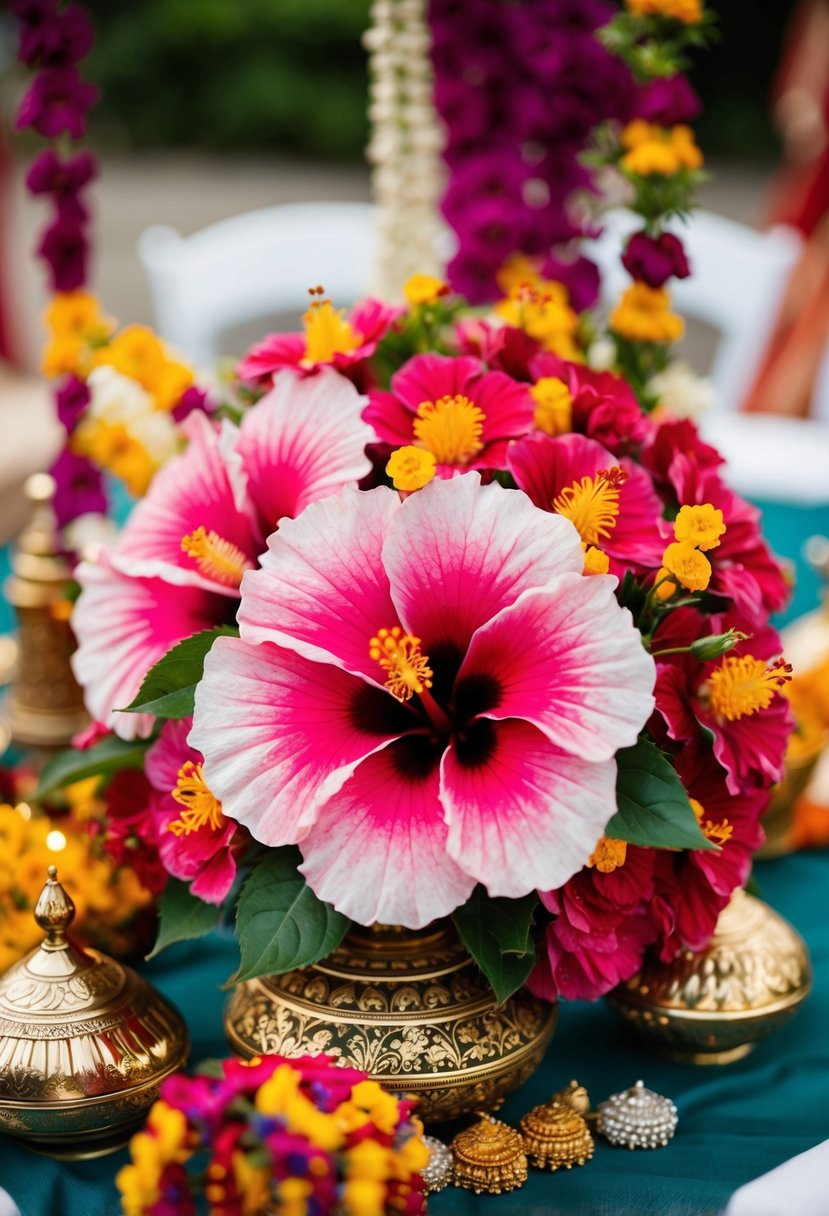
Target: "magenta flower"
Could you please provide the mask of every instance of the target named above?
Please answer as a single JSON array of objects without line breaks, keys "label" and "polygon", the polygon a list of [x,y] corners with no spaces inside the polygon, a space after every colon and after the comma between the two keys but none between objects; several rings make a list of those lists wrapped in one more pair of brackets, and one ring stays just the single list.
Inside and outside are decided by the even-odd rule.
[{"label": "magenta flower", "polygon": [[94,35],[91,23],[86,13],[79,5],[71,4],[58,10],[53,0],[41,4],[34,0],[26,0],[14,7],[21,25],[18,59],[29,66],[73,64],[86,57],[93,44]]},{"label": "magenta flower", "polygon": [[435,455],[437,476],[450,477],[466,468],[478,469],[503,468],[507,444],[514,438],[528,433],[533,423],[534,406],[527,387],[514,381],[502,372],[487,372],[479,359],[423,354],[412,357],[391,379],[391,392],[372,391],[364,417],[374,428],[381,442],[390,447],[416,444]]},{"label": "magenta flower", "polygon": [[[113,551],[98,566],[80,565],[77,575],[83,589],[72,618],[79,646],[73,662],[93,717],[110,725],[123,737],[148,734],[153,720],[145,715],[112,714],[133,699],[147,670],[175,644],[199,630],[234,621],[243,573],[254,567],[267,537],[284,518],[298,514],[308,504],[362,478],[371,467],[363,449],[374,435],[359,416],[365,401],[348,381],[329,368],[309,379],[287,371],[277,376],[274,388],[246,413],[239,429],[225,421],[219,430],[200,412],[193,412],[181,427],[190,440],[187,450],[164,467],[134,511]],[[107,629],[99,628],[101,612],[107,617]]]},{"label": "magenta flower", "polygon": [[[512,443],[507,454],[507,464],[518,485],[541,510],[563,512],[576,526],[584,543],[601,549],[610,558],[610,572],[621,577],[627,569],[641,573],[658,568],[671,530],[660,526],[662,507],[649,476],[638,464],[626,459],[619,461],[599,443],[582,435],[570,434],[557,438],[536,434]],[[614,479],[610,474],[615,467],[621,475]]]},{"label": "magenta flower", "polygon": [[669,126],[693,122],[699,115],[702,108],[700,100],[685,76],[679,74],[672,77],[653,79],[644,86],[638,89],[634,97],[631,118],[638,117],[662,126]]},{"label": "magenta flower", "polygon": [[86,115],[98,98],[99,91],[95,86],[83,80],[74,66],[58,66],[45,68],[36,76],[20,103],[15,124],[17,130],[31,127],[44,137],[50,139],[66,132],[75,140],[82,138],[86,130]]},{"label": "magenta flower", "polygon": [[347,316],[341,314],[326,300],[316,300],[303,316],[304,332],[271,334],[251,349],[235,370],[243,381],[269,384],[275,372],[287,368],[312,372],[328,364],[355,376],[375,351],[378,343],[402,313],[403,309],[388,306],[376,300],[368,299],[354,307]]},{"label": "magenta flower", "polygon": [[207,903],[220,904],[231,890],[237,871],[235,852],[248,835],[236,823],[223,817],[221,806],[205,784],[202,771],[202,756],[186,744],[191,719],[165,722],[158,739],[148,751],[145,772],[154,792],[151,807],[155,820],[161,859],[168,872],[175,877],[190,884],[192,892]]},{"label": "magenta flower", "polygon": [[535,509],[526,497],[470,475],[435,481],[404,501],[384,486],[368,492],[347,491],[314,505],[271,537],[261,569],[245,575],[239,618],[241,638],[219,638],[207,658],[189,742],[205,755],[204,775],[227,815],[245,824],[255,838],[270,846],[298,843],[304,856],[302,870],[315,893],[363,925],[378,920],[418,927],[454,910],[480,881],[492,894],[513,897],[558,886],[585,862],[614,809],[615,752],[634,742],[653,704],[654,667],[627,612],[616,604],[611,577],[582,577],[582,546],[570,522]]},{"label": "magenta flower", "polygon": [[652,288],[661,288],[671,276],[682,280],[690,275],[690,267],[681,241],[673,233],[663,232],[656,237],[651,237],[644,230],[630,236],[622,258],[622,263],[628,272],[634,279],[643,281]]},{"label": "magenta flower", "polygon": [[58,524],[61,528],[79,516],[87,513],[104,514],[107,509],[107,498],[100,470],[86,458],[64,448],[49,469],[56,482],[54,506]]},{"label": "magenta flower", "polygon": [[85,381],[75,376],[69,376],[61,385],[54,396],[59,420],[67,432],[71,434],[77,425],[90,400],[90,391]]},{"label": "magenta flower", "polygon": [[90,246],[82,226],[77,221],[64,219],[59,214],[57,219],[46,228],[36,251],[49,267],[51,290],[55,292],[69,292],[81,287],[87,280],[87,268]]},{"label": "magenta flower", "polygon": [[624,455],[636,451],[654,432],[654,423],[642,410],[632,390],[626,381],[610,372],[596,372],[582,365],[566,361],[549,352],[542,352],[531,362],[532,378],[557,377],[567,384],[572,396],[572,429],[597,441],[616,455]]},{"label": "magenta flower", "polygon": [[58,215],[64,222],[85,223],[90,216],[86,208],[80,201],[79,192],[96,176],[97,166],[94,156],[88,152],[81,152],[62,161],[53,149],[45,149],[32,162],[26,177],[26,185],[32,195],[51,195],[55,201]]}]

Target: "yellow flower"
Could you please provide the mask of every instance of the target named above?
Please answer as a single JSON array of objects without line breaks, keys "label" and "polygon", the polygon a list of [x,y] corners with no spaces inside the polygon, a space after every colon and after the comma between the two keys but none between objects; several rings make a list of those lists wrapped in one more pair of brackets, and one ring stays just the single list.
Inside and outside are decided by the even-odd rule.
[{"label": "yellow flower", "polygon": [[552,436],[557,436],[570,432],[572,423],[572,395],[566,383],[558,377],[541,377],[530,389],[535,405],[534,421],[536,428]]},{"label": "yellow flower", "polygon": [[678,340],[684,332],[683,319],[670,311],[670,298],[665,288],[652,288],[641,282],[634,282],[626,290],[610,316],[609,323],[611,330],[621,337],[636,342],[672,343]]},{"label": "yellow flower", "polygon": [[186,1117],[182,1111],[159,1099],[153,1105],[147,1120],[147,1126],[160,1146],[159,1150],[165,1162],[183,1162],[191,1155],[188,1146],[189,1131]]},{"label": "yellow flower", "polygon": [[86,418],[74,432],[71,442],[71,450],[80,455],[84,455],[101,468],[109,469],[122,479],[131,495],[141,497],[146,493],[157,467],[148,452],[132,435],[123,423],[110,424],[100,419]]},{"label": "yellow flower", "polygon": [[343,310],[336,310],[330,301],[321,297],[316,293],[318,298],[313,299],[302,319],[305,337],[304,362],[310,365],[317,363],[331,363],[336,354],[347,354],[359,348],[363,342],[362,334],[357,333],[345,317]]},{"label": "yellow flower", "polygon": [[[232,1157],[233,1174],[236,1186],[242,1197],[242,1216],[258,1216],[268,1210],[271,1194],[271,1186],[272,1170],[266,1166],[252,1165],[246,1153],[237,1150]],[[294,1181],[303,1181],[307,1195],[312,1190],[311,1186],[303,1180]]]},{"label": "yellow flower", "polygon": [[671,572],[663,566],[659,571],[654,582],[654,592],[657,598],[661,601],[668,601],[678,589],[678,584],[671,576]]},{"label": "yellow flower", "polygon": [[641,176],[661,175],[670,176],[684,169],[699,169],[703,163],[703,157],[695,142],[693,132],[689,126],[681,125],[667,128],[637,118],[626,125],[620,136],[621,146],[627,150],[620,161],[620,166],[624,171]]},{"label": "yellow flower", "polygon": [[358,1114],[360,1121],[348,1129],[353,1131],[353,1126],[361,1126],[367,1122],[373,1123],[381,1132],[391,1135],[395,1132],[399,1119],[398,1101],[394,1096],[388,1093],[375,1081],[367,1080],[357,1083],[352,1090],[350,1102],[346,1104]]},{"label": "yellow flower", "polygon": [[398,491],[413,492],[427,484],[435,476],[436,458],[431,451],[411,445],[406,445],[393,452],[384,469]]},{"label": "yellow flower", "polygon": [[345,1212],[350,1216],[385,1216],[386,1208],[385,1201],[386,1187],[384,1183],[367,1179],[356,1178],[347,1180],[343,1187],[343,1204]]},{"label": "yellow flower", "polygon": [[[277,1201],[275,1209],[279,1216],[306,1216],[308,1209],[307,1199],[312,1193],[313,1189],[312,1185],[308,1180],[299,1178],[287,1178],[277,1183]],[[263,1211],[268,1209],[259,1209]]]},{"label": "yellow flower", "polygon": [[624,864],[626,857],[627,844],[625,841],[602,835],[586,865],[591,868],[595,867],[600,873],[611,873]]},{"label": "yellow flower", "polygon": [[668,545],[663,556],[663,567],[687,589],[693,591],[703,591],[709,584],[712,572],[710,563],[703,553],[686,542],[675,542]]},{"label": "yellow flower", "polygon": [[314,1104],[300,1092],[300,1074],[288,1064],[279,1067],[257,1092],[255,1100],[256,1109],[262,1114],[278,1116],[284,1120],[288,1131],[306,1136],[313,1144],[327,1151],[337,1150],[343,1142],[343,1132],[336,1118],[336,1112],[331,1116],[320,1112]]},{"label": "yellow flower", "polygon": [[41,371],[46,378],[55,379],[68,375],[83,377],[88,369],[88,351],[83,339],[71,334],[54,336],[45,346],[41,362]]},{"label": "yellow flower", "polygon": [[583,572],[585,575],[606,574],[609,570],[609,558],[607,554],[596,546],[583,544],[584,554],[584,568]]},{"label": "yellow flower", "polygon": [[168,411],[173,410],[180,400],[185,391],[193,385],[195,377],[192,369],[183,363],[172,360],[166,360],[159,373],[152,391],[156,407],[161,410]]},{"label": "yellow flower", "polygon": [[719,547],[720,538],[726,531],[722,511],[711,504],[686,505],[681,508],[674,523],[674,534],[677,541],[689,543],[704,551]]},{"label": "yellow flower", "polygon": [[508,326],[521,329],[537,341],[543,348],[571,361],[580,361],[583,357],[577,343],[578,316],[570,306],[566,287],[559,282],[541,279],[535,274],[532,281],[522,280],[514,283],[506,297],[495,304],[494,311]]},{"label": "yellow flower", "polygon": [[433,276],[422,274],[415,274],[408,280],[403,289],[405,298],[410,306],[415,307],[435,303],[439,298],[448,294],[450,289],[447,283]]},{"label": "yellow flower", "polygon": [[702,17],[703,10],[701,0],[625,0],[625,6],[630,13],[636,16],[660,15],[690,25],[699,23]]},{"label": "yellow flower", "polygon": [[97,352],[92,359],[95,366],[107,365],[137,383],[152,394],[160,381],[167,362],[165,350],[160,340],[150,328],[142,325],[130,325],[123,329],[108,346]]},{"label": "yellow flower", "polygon": [[104,340],[113,329],[115,324],[114,320],[101,312],[100,303],[96,296],[86,291],[77,290],[54,295],[45,311],[44,318],[47,329],[52,336],[61,337],[72,336],[87,343],[96,344]]}]

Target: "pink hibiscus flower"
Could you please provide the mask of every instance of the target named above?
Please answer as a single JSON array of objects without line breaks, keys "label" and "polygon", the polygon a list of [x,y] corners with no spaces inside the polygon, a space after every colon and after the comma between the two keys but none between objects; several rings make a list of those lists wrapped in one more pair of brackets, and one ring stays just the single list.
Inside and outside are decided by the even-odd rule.
[{"label": "pink hibiscus flower", "polygon": [[725,907],[734,891],[745,883],[750,872],[753,853],[765,837],[759,820],[769,798],[768,790],[760,788],[747,791],[736,797],[729,791],[722,769],[705,743],[695,743],[680,750],[673,761],[690,795],[702,829],[707,838],[719,846],[719,850],[659,851],[655,853],[655,896],[652,907],[662,935],[660,955],[663,961],[671,961],[682,949],[701,950],[708,944],[714,932],[720,911]]},{"label": "pink hibiscus flower", "polygon": [[[662,506],[647,472],[632,461],[622,458],[620,462],[599,443],[582,435],[570,434],[556,438],[534,433],[511,444],[507,454],[507,465],[517,484],[543,510],[561,512],[574,523],[584,544],[601,549],[610,558],[610,572],[620,576],[629,568],[638,573],[659,567],[669,530],[661,521]],[[610,476],[614,467],[623,476]]]},{"label": "pink hibiscus flower", "polygon": [[700,662],[687,653],[659,656],[659,652],[692,644],[699,637],[721,633],[733,627],[745,633],[751,632],[745,620],[733,614],[706,617],[689,606],[672,611],[654,634],[653,651],[657,661],[656,708],[653,724],[654,733],[682,748],[689,743],[713,738],[713,754],[726,773],[727,790],[734,795],[748,795],[759,787],[767,789],[782,776],[787,741],[794,723],[790,706],[779,690],[788,678],[788,669],[780,661],[781,645],[779,635],[769,625],[756,631],[724,656],[709,662]]},{"label": "pink hibiscus flower", "polygon": [[374,353],[379,342],[403,313],[403,308],[389,306],[377,300],[369,299],[355,306],[348,315],[334,308],[330,301],[315,297],[303,318],[303,332],[272,333],[251,349],[235,370],[239,378],[248,382],[269,384],[275,372],[287,368],[297,369],[308,374],[328,364],[352,377],[364,371],[363,365]]},{"label": "pink hibiscus flower", "polygon": [[237,869],[236,854],[247,838],[247,833],[235,822],[224,817],[220,803],[214,797],[204,781],[201,755],[186,743],[192,723],[190,719],[165,722],[158,739],[147,752],[146,773],[153,790],[151,806],[154,815],[160,856],[167,871],[175,877],[191,884],[192,892],[207,903],[220,904],[232,888]]},{"label": "pink hibiscus flower", "polygon": [[567,520],[537,510],[525,496],[469,475],[432,483],[403,502],[388,488],[342,494],[315,504],[272,536],[260,570],[245,574],[239,618],[241,638],[220,638],[208,655],[189,742],[205,755],[204,775],[229,816],[245,824],[255,838],[270,846],[300,843],[305,877],[317,895],[362,924],[383,921],[419,927],[463,904],[477,881],[494,895],[515,896],[560,885],[583,863],[615,808],[615,752],[634,742],[651,706],[654,669],[628,613],[616,604],[611,577],[583,578],[579,536]]},{"label": "pink hibiscus flower", "polygon": [[423,354],[412,357],[391,379],[392,392],[372,391],[364,417],[374,428],[382,444],[392,448],[409,445],[421,446],[435,456],[437,477],[448,478],[465,469],[503,468],[507,446],[510,440],[528,433],[533,425],[534,405],[527,386],[517,383],[502,372],[487,372],[479,359]]},{"label": "pink hibiscus flower", "polygon": [[310,379],[288,371],[279,374],[271,391],[246,413],[239,428],[225,421],[219,430],[202,414],[192,414],[182,426],[190,441],[185,452],[168,463],[153,480],[148,495],[137,506],[113,549],[94,564],[83,563],[76,573],[83,590],[72,616],[79,646],[72,662],[92,715],[127,739],[150,733],[153,718],[115,712],[132,701],[147,670],[175,644],[199,630],[234,622],[243,573],[254,567],[268,537],[284,518],[299,514],[308,504],[360,479],[371,467],[364,448],[374,435],[360,417],[365,400],[348,381],[329,368]]},{"label": "pink hibiscus flower", "polygon": [[628,454],[639,448],[653,433],[654,423],[642,410],[632,390],[625,380],[609,372],[596,372],[581,364],[572,363],[548,352],[542,352],[531,362],[531,372],[534,380],[552,377],[562,380],[568,387],[572,397],[572,430],[594,439],[616,455]]},{"label": "pink hibiscus flower", "polygon": [[569,999],[595,1000],[637,972],[641,964],[643,950],[657,939],[658,928],[649,914],[649,904],[654,892],[654,850],[627,846],[623,862],[610,872],[604,872],[595,867],[584,867],[557,891],[540,892],[543,906],[556,917],[547,926],[536,964],[527,982],[531,991],[546,1000]]}]

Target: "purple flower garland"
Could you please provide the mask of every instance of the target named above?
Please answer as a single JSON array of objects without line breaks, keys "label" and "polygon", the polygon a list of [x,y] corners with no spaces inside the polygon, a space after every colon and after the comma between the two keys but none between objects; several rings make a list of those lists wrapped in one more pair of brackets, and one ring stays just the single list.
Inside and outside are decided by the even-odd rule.
[{"label": "purple flower garland", "polygon": [[628,113],[631,81],[627,68],[599,44],[594,34],[616,11],[604,0],[476,0],[472,6],[460,0],[431,0],[429,12],[432,35],[436,106],[447,130],[445,156],[450,178],[441,209],[458,238],[458,250],[448,269],[451,284],[474,304],[490,301],[499,294],[495,277],[505,260],[516,251],[547,260],[541,271],[566,283],[578,311],[591,305],[598,294],[598,276],[595,266],[582,256],[568,261],[569,244],[586,233],[567,205],[575,190],[592,188],[589,172],[578,162],[592,129],[603,119]]},{"label": "purple flower garland", "polygon": [[[48,269],[50,290],[59,294],[84,288],[88,281],[91,246],[89,234],[91,214],[83,193],[97,173],[97,161],[90,151],[71,152],[69,145],[86,135],[88,113],[98,98],[98,88],[83,79],[75,65],[87,55],[95,38],[87,13],[76,3],[63,4],[58,0],[15,0],[11,7],[19,22],[18,60],[36,73],[18,108],[15,125],[18,130],[30,128],[55,145],[42,151],[33,161],[25,180],[30,193],[50,201],[52,212],[36,251]],[[67,446],[50,469],[57,482],[55,508],[61,528],[85,512],[104,513],[108,505],[101,472],[87,459],[71,452],[68,441],[90,397],[85,383],[70,376],[56,386],[56,410],[67,434]]]}]

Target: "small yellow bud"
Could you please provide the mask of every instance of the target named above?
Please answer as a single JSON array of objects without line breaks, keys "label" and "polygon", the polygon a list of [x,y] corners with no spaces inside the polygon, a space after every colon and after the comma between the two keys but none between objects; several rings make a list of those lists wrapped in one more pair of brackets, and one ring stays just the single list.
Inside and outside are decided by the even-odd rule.
[{"label": "small yellow bud", "polygon": [[663,565],[686,589],[693,591],[701,591],[708,587],[712,572],[710,563],[704,554],[687,542],[675,542],[667,546],[663,558]]},{"label": "small yellow bud", "polygon": [[434,454],[422,448],[409,445],[400,448],[393,452],[388,461],[385,470],[387,474],[392,480],[394,487],[400,491],[411,492],[419,489],[426,485],[435,476],[436,460]]}]

